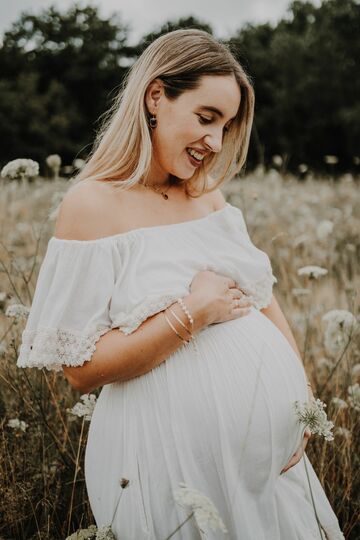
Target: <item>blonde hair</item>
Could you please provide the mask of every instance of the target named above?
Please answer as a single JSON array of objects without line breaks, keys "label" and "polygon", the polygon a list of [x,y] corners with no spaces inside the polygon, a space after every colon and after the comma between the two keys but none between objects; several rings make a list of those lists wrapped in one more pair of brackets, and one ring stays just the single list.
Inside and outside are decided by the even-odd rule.
[{"label": "blonde hair", "polygon": [[[148,125],[149,115],[145,101],[146,90],[153,79],[160,78],[164,84],[164,93],[168,99],[175,100],[185,91],[198,88],[201,83],[201,77],[208,75],[219,76],[234,75],[241,92],[241,101],[235,120],[231,123],[229,131],[224,134],[222,152],[208,156],[190,179],[186,180],[185,191],[190,196],[196,197],[215,189],[238,173],[246,161],[254,113],[254,92],[250,80],[227,46],[219,42],[207,32],[197,29],[182,29],[173,31],[159,37],[148,46],[128,71],[110,108],[105,115],[95,140],[93,148],[83,168],[74,179],[75,183],[84,179],[105,180],[117,188],[130,188],[148,175],[152,156],[151,130]],[[215,169],[219,179],[210,185],[208,175],[213,174]],[[181,178],[177,183],[185,182]],[[196,191],[191,194],[189,188]]]}]

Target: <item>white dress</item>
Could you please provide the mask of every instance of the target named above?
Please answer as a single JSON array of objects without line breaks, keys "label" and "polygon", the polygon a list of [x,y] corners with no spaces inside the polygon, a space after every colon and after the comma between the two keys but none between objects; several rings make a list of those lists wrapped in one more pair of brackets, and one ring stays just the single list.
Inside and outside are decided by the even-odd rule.
[{"label": "white dress", "polygon": [[[177,298],[188,294],[191,281],[199,270],[209,269],[232,278],[254,300],[249,315],[206,327],[196,334],[197,351],[194,343],[184,344],[158,366],[145,374],[128,381],[104,385],[98,398],[90,423],[85,459],[85,473],[88,495],[97,526],[109,524],[117,507],[111,529],[119,540],[164,540],[190,515],[191,509],[174,501],[173,492],[181,481],[208,496],[217,508],[229,533],[207,527],[202,535],[193,516],[174,536],[174,540],[194,540],[205,538],[212,540],[319,540],[321,522],[323,539],[336,540],[344,538],[333,510],[307,456],[280,477],[280,472],[301,443],[301,427],[294,416],[293,401],[307,401],[306,374],[296,354],[283,334],[259,309],[270,304],[275,277],[267,254],[252,243],[241,210],[228,203],[224,207],[202,218],[179,223],[146,227],[94,240],[85,241],[51,238],[38,277],[34,298],[22,338],[17,366],[62,370],[61,364],[77,366],[89,361],[100,336],[114,327],[129,335],[147,318],[171,305]],[[316,512],[312,503],[304,461],[307,465]],[[121,477],[130,480],[125,490],[120,485]]]}]

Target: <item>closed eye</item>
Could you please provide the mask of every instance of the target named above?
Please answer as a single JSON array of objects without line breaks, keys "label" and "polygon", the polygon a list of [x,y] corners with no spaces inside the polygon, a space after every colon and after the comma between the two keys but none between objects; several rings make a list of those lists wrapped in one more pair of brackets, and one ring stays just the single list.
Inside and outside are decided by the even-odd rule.
[{"label": "closed eye", "polygon": [[[199,122],[202,124],[208,124],[212,122],[214,120],[201,116],[203,115],[198,115],[199,119]],[[224,129],[225,132],[228,132],[230,128],[228,127],[230,126],[225,126]]]}]

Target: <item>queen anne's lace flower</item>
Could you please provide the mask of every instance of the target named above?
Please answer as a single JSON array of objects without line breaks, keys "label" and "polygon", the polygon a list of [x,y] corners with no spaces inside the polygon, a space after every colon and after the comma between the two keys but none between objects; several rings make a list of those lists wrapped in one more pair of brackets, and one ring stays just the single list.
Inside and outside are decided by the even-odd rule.
[{"label": "queen anne's lace flower", "polygon": [[60,167],[62,162],[61,157],[57,154],[51,154],[46,158],[46,162],[49,167],[54,170],[58,170]]},{"label": "queen anne's lace flower", "polygon": [[323,436],[328,442],[334,439],[333,435],[331,431],[334,425],[331,421],[327,420],[327,416],[324,409],[327,405],[319,399],[315,399],[310,402],[304,402],[302,406],[297,399],[294,403],[295,412],[299,422],[303,424],[305,427],[309,428],[312,433],[316,433]]},{"label": "queen anne's lace flower", "polygon": [[33,177],[38,176],[39,172],[39,165],[36,161],[29,159],[16,159],[9,162],[2,168],[1,173],[1,177],[7,177],[13,179],[20,179],[25,177],[29,178]]},{"label": "queen anne's lace flower", "polygon": [[81,169],[83,168],[85,164],[85,160],[81,159],[82,158],[78,158],[73,161],[73,165],[75,169]]},{"label": "queen anne's lace flower", "polygon": [[28,426],[28,424],[24,421],[20,420],[17,418],[16,418],[8,421],[8,426],[14,429],[19,429],[24,432],[25,432]]},{"label": "queen anne's lace flower", "polygon": [[321,276],[328,274],[328,270],[324,268],[317,266],[313,266],[309,265],[298,269],[297,274],[300,275],[305,275],[312,279],[316,279]]},{"label": "queen anne's lace flower", "polygon": [[86,529],[80,529],[66,538],[66,540],[95,540],[96,536],[97,529],[96,525],[89,525],[91,526]]},{"label": "queen anne's lace flower", "polygon": [[111,526],[101,526],[97,531],[96,536],[96,540],[116,540],[116,538],[113,532],[112,531]]},{"label": "queen anne's lace flower", "polygon": [[346,401],[342,399],[337,397],[333,397],[331,401],[331,402],[334,406],[336,409],[340,410],[348,408],[348,405]]},{"label": "queen anne's lace flower", "polygon": [[338,427],[336,428],[335,429],[335,435],[337,435],[344,438],[345,439],[350,439],[351,437],[351,432],[349,429],[342,427]]},{"label": "queen anne's lace flower", "polygon": [[356,326],[357,322],[352,313],[346,310],[332,310],[323,315],[322,319],[326,324],[326,328],[324,338],[324,343],[327,353],[332,356],[336,356],[343,351],[349,340],[352,333]]},{"label": "queen anne's lace flower", "polygon": [[69,413],[79,417],[84,417],[85,420],[90,421],[94,409],[96,404],[96,394],[83,394],[80,398],[84,403],[79,402],[72,408],[67,410]]},{"label": "queen anne's lace flower", "polygon": [[214,530],[221,529],[224,533],[228,532],[219,514],[217,509],[210,499],[196,489],[187,487],[185,483],[179,483],[180,488],[174,491],[175,500],[180,504],[188,505],[192,507],[197,524],[201,527],[209,526]]},{"label": "queen anne's lace flower", "polygon": [[16,319],[17,320],[21,318],[27,318],[28,315],[30,311],[30,309],[22,304],[12,304],[7,307],[5,314],[7,317],[11,317]]},{"label": "queen anne's lace flower", "polygon": [[358,363],[354,365],[351,371],[353,377],[356,378],[360,376],[360,363]]},{"label": "queen anne's lace flower", "polygon": [[359,383],[356,383],[348,387],[348,402],[350,406],[351,407],[355,410],[359,412],[360,412],[360,388]]}]

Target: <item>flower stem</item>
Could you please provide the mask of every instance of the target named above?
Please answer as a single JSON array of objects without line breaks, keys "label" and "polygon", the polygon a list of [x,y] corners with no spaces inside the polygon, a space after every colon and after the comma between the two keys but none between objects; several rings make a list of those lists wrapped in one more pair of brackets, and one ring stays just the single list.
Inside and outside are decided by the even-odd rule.
[{"label": "flower stem", "polygon": [[321,530],[321,524],[317,513],[314,499],[312,490],[309,476],[307,466],[305,457],[305,453],[304,452],[303,458],[304,464],[308,482],[310,494],[311,495],[312,503],[314,510],[315,515],[319,529],[320,535],[321,540],[323,540],[323,536]]},{"label": "flower stem", "polygon": [[165,540],[168,540],[173,537],[176,532],[194,515],[194,513],[193,511],[186,519],[186,520],[177,527]]}]

